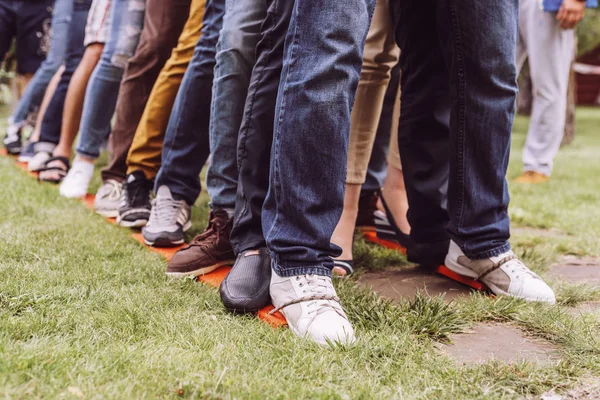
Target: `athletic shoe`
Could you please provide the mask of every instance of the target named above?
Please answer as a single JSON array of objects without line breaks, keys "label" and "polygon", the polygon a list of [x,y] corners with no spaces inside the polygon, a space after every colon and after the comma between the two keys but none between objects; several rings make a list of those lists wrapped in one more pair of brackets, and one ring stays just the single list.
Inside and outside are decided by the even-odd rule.
[{"label": "athletic shoe", "polygon": [[266,248],[261,248],[257,250],[248,250],[239,254],[232,269],[220,286],[220,296],[226,309],[235,313],[249,313],[256,312],[270,304],[270,296],[269,289],[271,277],[271,258],[269,252]]},{"label": "athletic shoe", "polygon": [[208,225],[205,231],[193,239],[191,243],[180,250],[176,253],[168,264],[166,272],[167,276],[176,277],[197,276],[209,273],[225,265],[232,265],[235,260],[235,255],[230,240],[230,236],[233,223],[233,219],[228,217],[227,212],[222,209],[218,209],[211,212]]},{"label": "athletic shoe", "polygon": [[121,200],[123,188],[123,184],[113,179],[109,179],[100,187],[96,194],[94,205],[95,212],[107,218],[116,218],[119,213],[119,208]]},{"label": "athletic shoe", "polygon": [[140,228],[146,225],[150,217],[152,205],[151,204],[151,194],[153,187],[153,182],[147,179],[142,171],[135,171],[129,174],[125,183],[122,195],[117,222],[120,226],[127,227],[135,227]]},{"label": "athletic shoe", "polygon": [[82,198],[87,194],[88,188],[94,172],[94,164],[86,161],[76,160],[73,163],[71,168],[62,181],[59,192],[62,196],[69,198]]},{"label": "athletic shoe", "polygon": [[24,163],[28,163],[32,160],[35,155],[34,148],[35,143],[33,142],[27,142],[25,146],[22,150],[18,158],[17,159],[18,162]]},{"label": "athletic shoe", "polygon": [[550,177],[542,173],[535,171],[526,171],[514,180],[515,183],[534,184],[543,183],[549,181]]},{"label": "athletic shoe", "polygon": [[173,247],[184,243],[184,232],[190,229],[192,225],[191,220],[191,207],[183,200],[175,200],[172,195],[170,190],[166,185],[162,185],[158,189],[156,196],[154,200],[149,221],[142,230],[142,234],[147,245],[158,247]]},{"label": "athletic shoe", "polygon": [[21,125],[10,124],[7,129],[6,135],[3,141],[3,143],[9,155],[19,155],[22,149]]},{"label": "athletic shoe", "polygon": [[377,203],[379,198],[380,192],[379,190],[375,191],[361,191],[359,199],[357,219],[356,220],[356,230],[360,232],[371,231],[375,231],[375,213],[377,210]]},{"label": "athletic shoe", "polygon": [[271,275],[270,291],[272,302],[275,308],[272,312],[280,311],[285,317],[292,332],[298,336],[309,338],[321,345],[325,345],[337,343],[344,345],[352,344],[355,340],[354,331],[341,306],[330,277],[315,275],[304,275],[288,277],[280,277],[274,270]]},{"label": "athletic shoe", "polygon": [[463,252],[455,242],[451,241],[445,263],[445,267],[458,274],[476,280],[486,285],[495,295],[503,295],[520,298],[530,301],[546,302],[552,304],[556,302],[553,290],[537,275],[533,272],[511,251],[496,256],[481,260],[472,260],[465,256]]}]

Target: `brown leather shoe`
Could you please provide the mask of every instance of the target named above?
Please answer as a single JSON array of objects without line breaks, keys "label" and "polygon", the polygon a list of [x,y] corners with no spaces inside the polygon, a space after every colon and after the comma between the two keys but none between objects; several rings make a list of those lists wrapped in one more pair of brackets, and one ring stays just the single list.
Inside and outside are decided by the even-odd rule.
[{"label": "brown leather shoe", "polygon": [[209,273],[225,265],[232,265],[235,261],[235,257],[230,240],[230,234],[232,229],[233,219],[228,217],[227,212],[221,209],[218,209],[211,212],[208,225],[205,231],[201,234],[195,237],[191,243],[177,252],[168,264],[166,272],[167,276],[176,277],[197,276]]}]

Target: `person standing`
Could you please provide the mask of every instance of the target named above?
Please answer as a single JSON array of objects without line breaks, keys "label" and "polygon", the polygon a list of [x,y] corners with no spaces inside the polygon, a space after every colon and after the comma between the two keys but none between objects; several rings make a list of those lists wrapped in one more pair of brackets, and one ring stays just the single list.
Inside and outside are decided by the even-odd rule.
[{"label": "person standing", "polygon": [[532,83],[533,104],[531,119],[523,154],[524,172],[514,181],[520,183],[539,183],[548,181],[552,171],[554,159],[560,147],[565,129],[568,85],[571,66],[576,49],[575,27],[584,16],[585,8],[597,6],[597,0],[544,0],[541,8],[538,0],[519,0],[519,35],[517,49],[517,64],[519,71],[528,58]]}]

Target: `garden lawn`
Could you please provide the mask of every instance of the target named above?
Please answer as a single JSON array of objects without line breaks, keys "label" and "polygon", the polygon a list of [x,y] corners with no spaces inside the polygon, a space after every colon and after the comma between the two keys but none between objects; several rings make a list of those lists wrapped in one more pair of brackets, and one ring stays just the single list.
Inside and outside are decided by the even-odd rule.
[{"label": "garden lawn", "polygon": [[[583,301],[600,300],[600,290],[574,286],[550,277],[549,281],[557,292],[559,305],[551,306],[474,294],[447,304],[443,299],[420,296],[392,304],[352,281],[336,282],[342,302],[357,332],[358,342],[353,348],[324,349],[295,336],[287,329],[274,329],[252,316],[234,316],[224,310],[216,290],[193,281],[168,279],[164,273],[167,262],[132,239],[128,230],[111,225],[77,201],[61,198],[55,185],[41,184],[16,167],[10,158],[0,157],[0,396],[6,398],[189,398],[368,399],[391,398],[414,399],[509,398],[533,397],[550,390],[564,391],[600,377],[600,320],[592,315],[571,313],[568,309]],[[579,109],[576,141],[560,152],[551,182],[536,186],[510,185],[512,200],[510,212],[515,230],[512,241],[516,252],[543,277],[548,266],[564,255],[600,257],[600,109]],[[461,366],[435,349],[438,343],[448,341],[448,334],[465,331],[481,320],[515,325],[532,335],[549,340],[559,351],[561,362],[543,366],[522,362],[510,366],[497,362]],[[360,271],[407,265],[404,256],[357,240],[355,254]],[[509,180],[520,174],[520,154],[527,126],[526,118],[517,118]],[[194,210],[194,233],[201,232],[207,220],[207,197],[203,194]],[[92,186],[93,191],[101,184],[97,175]]]}]

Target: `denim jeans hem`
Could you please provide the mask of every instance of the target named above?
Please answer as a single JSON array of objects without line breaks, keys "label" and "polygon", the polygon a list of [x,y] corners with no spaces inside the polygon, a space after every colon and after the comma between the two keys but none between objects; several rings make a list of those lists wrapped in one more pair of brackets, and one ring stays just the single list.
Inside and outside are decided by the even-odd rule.
[{"label": "denim jeans hem", "polygon": [[486,259],[492,257],[494,257],[507,252],[511,250],[511,245],[507,242],[505,244],[499,247],[480,253],[472,253],[465,250],[464,246],[460,246],[463,251],[468,258],[477,260],[482,259]]},{"label": "denim jeans hem", "polygon": [[281,277],[290,277],[310,274],[331,277],[331,269],[321,266],[292,267],[286,267],[276,264],[273,260],[273,270]]},{"label": "denim jeans hem", "polygon": [[99,154],[94,154],[90,153],[80,150],[77,149],[76,151],[78,155],[82,156],[86,158],[96,159],[101,155]]},{"label": "denim jeans hem", "polygon": [[264,239],[260,240],[250,238],[252,239],[243,240],[237,239],[239,240],[231,239],[233,249],[235,254],[239,254],[249,250],[254,250],[267,247]]}]

